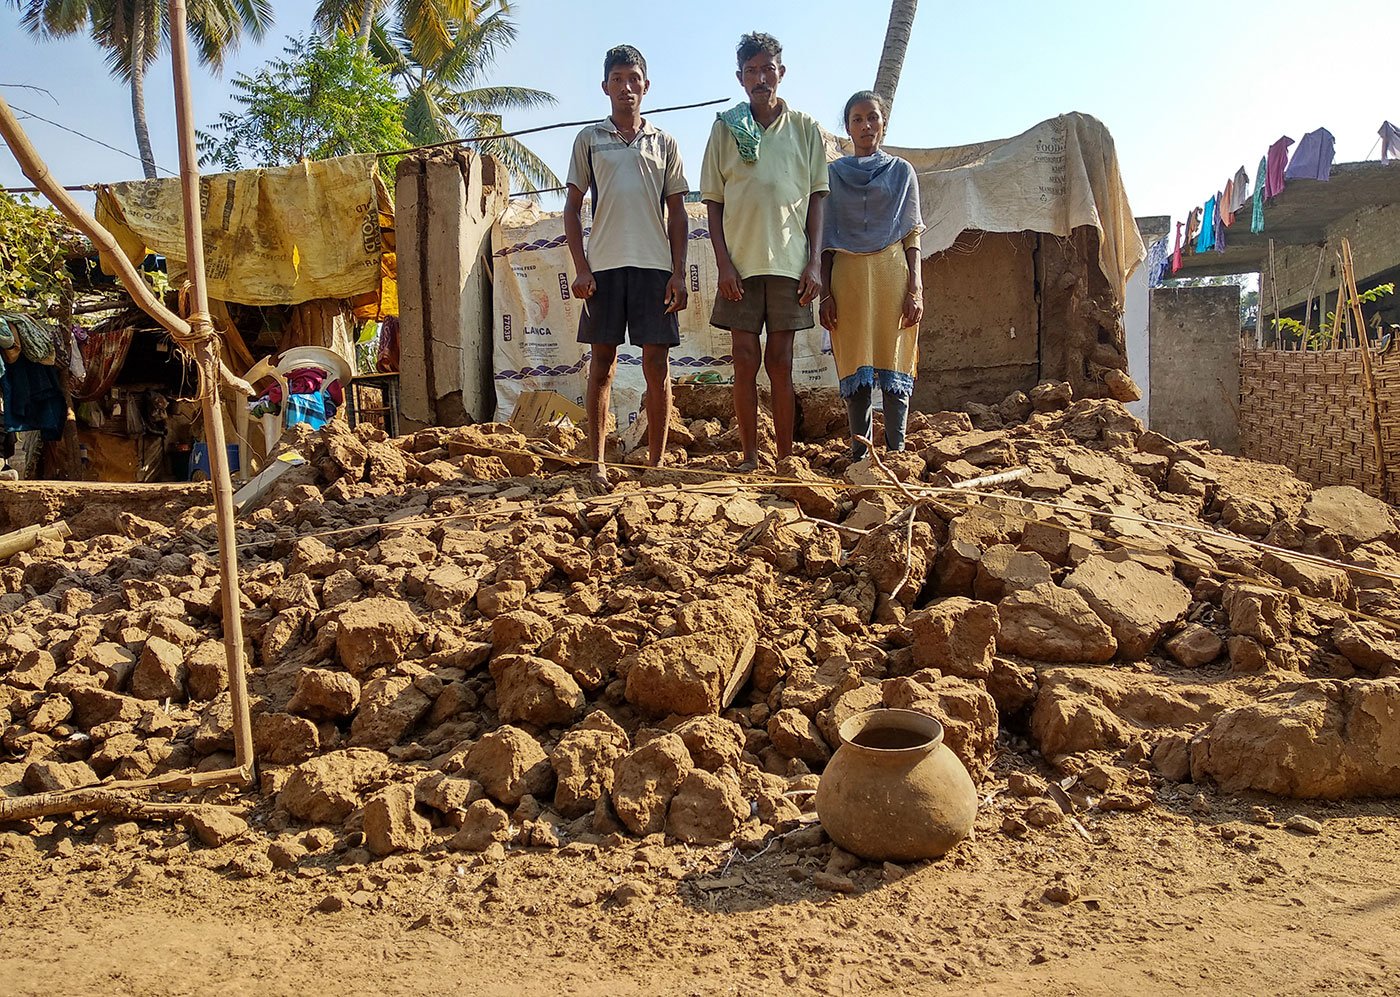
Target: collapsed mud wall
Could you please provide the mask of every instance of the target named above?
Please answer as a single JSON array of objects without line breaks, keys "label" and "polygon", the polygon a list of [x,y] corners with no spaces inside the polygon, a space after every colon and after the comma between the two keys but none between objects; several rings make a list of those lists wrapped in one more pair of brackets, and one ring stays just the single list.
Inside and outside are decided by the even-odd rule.
[{"label": "collapsed mud wall", "polygon": [[923,261],[925,315],[920,329],[919,368],[913,406],[922,412],[961,407],[969,402],[992,406],[1016,390],[1026,392],[1043,379],[1069,382],[1076,397],[1136,400],[1129,379],[1122,304],[1098,265],[1098,233],[1091,227],[1082,227],[1067,239],[1035,233],[963,233],[954,246]]}]

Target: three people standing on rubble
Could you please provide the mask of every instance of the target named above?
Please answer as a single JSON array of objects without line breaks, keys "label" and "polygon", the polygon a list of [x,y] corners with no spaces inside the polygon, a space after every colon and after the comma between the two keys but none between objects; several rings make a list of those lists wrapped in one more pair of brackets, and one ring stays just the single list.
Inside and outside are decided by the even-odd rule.
[{"label": "three people standing on rubble", "polygon": [[[871,436],[873,388],[882,389],[887,448],[902,449],[923,307],[918,242],[922,227],[916,178],[909,163],[880,150],[886,118],[883,100],[866,90],[848,100],[843,120],[856,151],[828,166],[823,132],[813,117],[791,109],[776,94],[786,72],[780,43],[770,35],[752,32],[739,40],[736,75],[748,98],[717,116],[704,153],[700,187],[719,275],[711,324],[732,333],[735,411],[745,470],[758,468],[757,373],[761,362],[770,382],[778,461],[792,452],[796,403],[792,374],[794,333],[814,327],[813,304],[819,302],[821,323],[828,329],[854,438]],[[612,116],[578,133],[571,161],[564,218],[566,236],[575,267],[574,294],[584,302],[578,339],[592,347],[586,408],[594,477],[605,488],[604,437],[617,349],[626,334],[642,350],[651,465],[663,462],[670,405],[669,348],[680,343],[677,313],[686,307],[687,186],[676,141],[641,117],[641,100],[649,88],[644,57],[632,46],[618,46],[605,56],[603,89],[612,104]],[[585,252],[581,210],[584,190],[593,194],[593,226]],[[862,458],[867,447],[853,438],[853,457]]]}]

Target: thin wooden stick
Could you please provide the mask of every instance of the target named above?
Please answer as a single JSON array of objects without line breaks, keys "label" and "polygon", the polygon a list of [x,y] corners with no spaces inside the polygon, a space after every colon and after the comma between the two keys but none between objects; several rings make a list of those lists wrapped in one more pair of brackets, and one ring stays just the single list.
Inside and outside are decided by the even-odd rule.
[{"label": "thin wooden stick", "polygon": [[1343,275],[1347,286],[1349,310],[1357,330],[1363,374],[1365,383],[1382,499],[1389,501],[1391,496],[1377,389],[1371,359],[1371,349],[1355,277],[1353,257],[1349,240],[1344,237],[1341,243],[1343,258]]},{"label": "thin wooden stick", "polygon": [[[1319,256],[1315,273],[1309,292],[1307,301],[1304,324],[1305,332],[1310,331],[1311,316],[1313,307],[1313,303],[1325,258],[1326,245],[1319,248]],[[1321,342],[1323,336],[1319,335],[1319,348],[1325,348],[1325,343]]]},{"label": "thin wooden stick", "polygon": [[[477,142],[487,142],[498,139],[515,137],[568,127],[576,127],[594,123],[596,119],[563,122],[496,134],[485,134],[449,140],[437,143],[377,153],[377,157],[382,158]],[[682,105],[644,110],[645,115],[650,115],[711,106],[728,102],[728,97],[714,100]]]},{"label": "thin wooden stick", "polygon": [[171,0],[169,7],[170,36],[185,227],[187,272],[191,303],[190,330],[195,342],[195,361],[206,376],[206,391],[202,393],[204,422],[219,539],[224,642],[229,667],[236,761],[249,782],[253,779],[254,759],[240,600],[233,495],[216,372],[219,361],[208,304],[200,196],[200,179],[192,110],[185,0]]}]

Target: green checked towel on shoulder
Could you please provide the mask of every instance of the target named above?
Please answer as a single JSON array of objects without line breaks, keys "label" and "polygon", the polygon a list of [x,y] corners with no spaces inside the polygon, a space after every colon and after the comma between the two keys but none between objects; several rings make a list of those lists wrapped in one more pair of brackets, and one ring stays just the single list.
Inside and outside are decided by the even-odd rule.
[{"label": "green checked towel on shoulder", "polygon": [[763,132],[754,119],[749,103],[744,101],[723,112],[719,112],[717,116],[728,128],[735,139],[740,156],[744,162],[753,163],[757,161]]}]

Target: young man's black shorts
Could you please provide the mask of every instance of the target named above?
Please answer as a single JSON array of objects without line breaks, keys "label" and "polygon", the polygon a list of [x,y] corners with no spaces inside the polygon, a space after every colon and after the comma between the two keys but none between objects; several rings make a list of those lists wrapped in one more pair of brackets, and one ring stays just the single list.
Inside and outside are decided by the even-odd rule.
[{"label": "young man's black shorts", "polygon": [[668,271],[635,267],[621,267],[593,273],[597,287],[592,297],[583,302],[577,341],[586,344],[621,345],[625,335],[634,347],[648,345],[677,346],[680,342],[678,319],[676,313],[666,314],[665,293],[671,275]]}]

